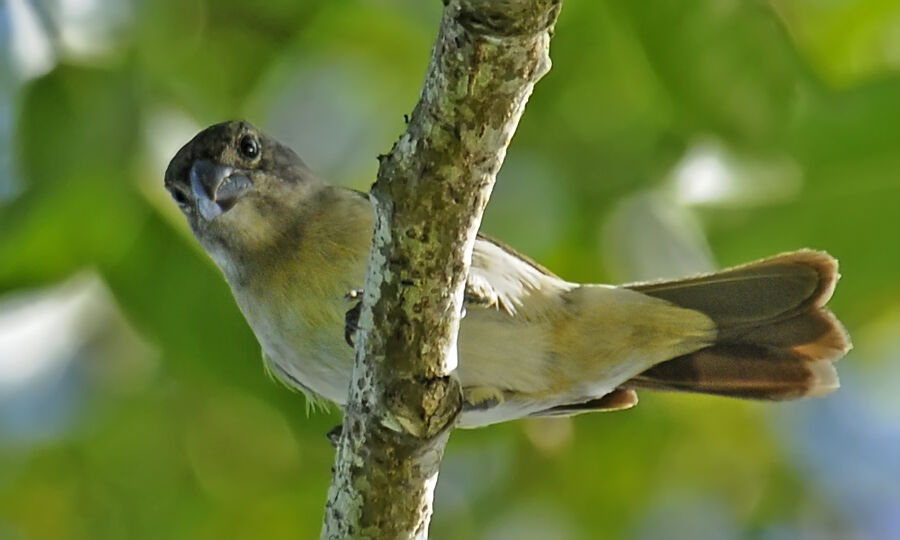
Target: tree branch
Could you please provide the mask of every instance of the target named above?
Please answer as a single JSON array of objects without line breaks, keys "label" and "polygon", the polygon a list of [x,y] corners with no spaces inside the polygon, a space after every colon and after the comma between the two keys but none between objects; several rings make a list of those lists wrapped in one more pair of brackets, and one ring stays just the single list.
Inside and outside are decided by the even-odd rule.
[{"label": "tree branch", "polygon": [[354,372],[326,510],[323,538],[426,538],[433,492],[444,447],[461,408],[461,388],[451,373],[456,367],[456,339],[465,283],[477,229],[507,148],[535,82],[549,69],[548,43],[562,0],[447,0],[422,93],[406,130],[388,155],[380,157],[380,168],[372,192],[375,209],[375,231],[364,290]]}]

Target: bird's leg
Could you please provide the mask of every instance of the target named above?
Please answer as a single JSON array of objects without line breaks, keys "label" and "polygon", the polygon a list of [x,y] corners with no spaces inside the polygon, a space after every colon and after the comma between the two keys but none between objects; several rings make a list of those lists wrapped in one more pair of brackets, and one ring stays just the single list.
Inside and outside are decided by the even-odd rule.
[{"label": "bird's leg", "polygon": [[355,347],[353,336],[359,328],[358,324],[361,311],[362,297],[362,289],[353,289],[346,294],[345,298],[355,302],[354,306],[345,313],[345,340],[351,347]]}]

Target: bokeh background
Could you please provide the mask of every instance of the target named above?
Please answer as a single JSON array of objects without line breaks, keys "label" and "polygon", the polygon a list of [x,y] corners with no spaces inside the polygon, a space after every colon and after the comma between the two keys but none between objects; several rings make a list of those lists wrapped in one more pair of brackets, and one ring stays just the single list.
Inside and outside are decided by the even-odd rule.
[{"label": "bokeh background", "polygon": [[[828,250],[840,259],[844,276],[831,305],[853,334],[856,349],[839,365],[843,387],[825,399],[775,405],[705,397],[643,393],[635,410],[559,420],[523,421],[452,435],[440,477],[432,533],[437,539],[750,538],[754,539],[899,538],[900,530],[900,4],[893,0],[595,0],[566,2],[552,45],[553,69],[537,87],[510,149],[483,228],[572,280],[615,282],[682,275],[806,246]],[[308,414],[303,399],[266,378],[259,349],[215,267],[198,247],[161,185],[165,164],[181,144],[208,123],[247,117],[297,149],[315,171],[338,183],[366,190],[375,177],[376,155],[389,149],[415,104],[440,16],[441,2],[414,0],[299,1],[295,0],[3,0],[0,10],[0,540],[318,538],[333,454],[324,434],[340,420],[337,412]]]}]

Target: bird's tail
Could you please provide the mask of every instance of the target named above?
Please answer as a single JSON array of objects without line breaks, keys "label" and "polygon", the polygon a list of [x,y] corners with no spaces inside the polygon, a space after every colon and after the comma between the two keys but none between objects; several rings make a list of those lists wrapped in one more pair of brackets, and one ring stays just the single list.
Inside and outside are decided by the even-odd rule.
[{"label": "bird's tail", "polygon": [[639,389],[675,390],[754,399],[782,400],[826,394],[839,386],[837,374],[832,364],[851,348],[850,340],[842,325],[825,306],[831,296],[838,278],[837,261],[824,252],[801,250],[713,273],[676,281],[627,285],[631,289],[704,313],[717,324],[717,336],[714,345],[659,364],[631,379],[622,386],[622,390]]}]

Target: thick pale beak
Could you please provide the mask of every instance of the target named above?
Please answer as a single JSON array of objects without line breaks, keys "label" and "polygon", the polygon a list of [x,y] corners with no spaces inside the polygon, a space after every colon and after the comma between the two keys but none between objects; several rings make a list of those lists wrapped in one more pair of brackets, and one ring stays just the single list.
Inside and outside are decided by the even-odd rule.
[{"label": "thick pale beak", "polygon": [[252,187],[252,183],[246,175],[229,167],[215,164],[207,160],[198,160],[192,166],[190,172],[191,187],[200,215],[207,221],[211,221],[232,207],[242,195]]}]

